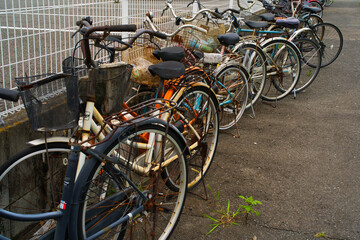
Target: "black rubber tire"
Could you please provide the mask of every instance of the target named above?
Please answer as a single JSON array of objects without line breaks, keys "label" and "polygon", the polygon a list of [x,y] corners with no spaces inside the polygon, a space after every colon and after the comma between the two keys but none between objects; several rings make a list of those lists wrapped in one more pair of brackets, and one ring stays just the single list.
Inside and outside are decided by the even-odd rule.
[{"label": "black rubber tire", "polygon": [[321,67],[324,67],[329,65],[335,61],[337,59],[341,52],[343,47],[343,36],[339,28],[334,25],[330,23],[322,23],[314,26],[313,28],[317,35],[320,41],[321,42],[318,41],[319,44],[322,50],[322,63]]},{"label": "black rubber tire", "polygon": [[[60,202],[62,189],[66,167],[66,159],[70,151],[68,143],[63,142],[48,143],[48,148],[50,169],[45,157],[46,153],[45,144],[30,147],[23,150],[12,157],[0,167],[0,188],[2,199],[0,207],[6,210],[17,213],[30,214],[42,213],[52,211],[58,206]],[[5,231],[4,235],[9,238],[16,239],[20,237],[23,239],[29,239],[35,236],[39,238],[39,235],[34,235],[36,231],[40,229],[46,222],[52,221],[56,224],[55,220],[32,222],[25,222],[11,221],[0,217],[0,221],[3,227],[11,223],[12,230],[10,235]],[[50,176],[53,178],[53,193],[52,195]],[[5,196],[8,196],[8,204],[4,206]],[[54,226],[46,231],[51,231]],[[43,232],[41,236],[47,232]]]},{"label": "black rubber tire", "polygon": [[[159,174],[155,172],[147,177],[136,174],[135,171],[125,170],[121,164],[102,163],[93,158],[88,159],[82,169],[77,180],[74,192],[74,202],[78,203],[73,207],[72,214],[73,223],[76,223],[79,239],[84,239],[85,235],[85,231],[95,231],[96,229],[89,229],[85,230],[86,224],[98,227],[105,221],[109,221],[103,227],[127,214],[134,208],[134,203],[140,199],[135,190],[131,189],[124,179],[120,177],[114,177],[113,171],[109,171],[109,169],[120,169],[121,172],[127,173],[127,177],[133,181],[140,191],[147,195],[151,199],[143,203],[144,209],[143,214],[134,217],[132,221],[121,225],[116,229],[104,235],[103,239],[125,239],[130,238],[125,231],[136,230],[145,224],[148,230],[152,228],[148,224],[154,215],[154,210],[158,215],[163,214],[157,218],[164,219],[166,215],[170,217],[170,221],[165,223],[166,227],[159,232],[155,232],[156,238],[163,239],[168,239],[178,223],[185,202],[187,185],[187,178],[186,161],[182,153],[185,146],[178,132],[170,129],[167,134],[169,140],[177,153],[177,161],[171,163],[161,170],[170,170],[171,167],[179,167],[180,171],[179,175],[180,179],[163,176],[173,172],[172,171]],[[131,140],[130,136],[135,136],[139,133],[148,132],[161,133],[165,133],[165,127],[154,124],[146,124],[131,128],[127,131],[109,140],[105,149],[100,150],[109,156],[114,149],[119,152],[123,150],[117,147],[122,141]],[[100,203],[107,203],[107,200],[119,193],[126,195],[120,197],[119,202],[113,200],[109,203],[104,205],[106,212],[101,212],[99,220],[92,216],[87,223],[86,216],[99,198],[95,196],[95,190],[100,190],[105,194]],[[99,189],[95,189],[95,185],[104,179],[109,180],[108,184],[104,193],[104,183],[99,184]],[[169,186],[177,186],[172,182],[177,180],[178,186],[177,191],[170,190]],[[162,203],[167,203],[172,200],[176,200],[171,205],[161,208]],[[115,215],[115,219],[106,219],[112,217],[112,214],[121,214],[121,216]],[[148,235],[140,237],[140,239],[152,238]],[[140,231],[143,234],[150,234],[150,232]],[[154,188],[160,188],[160,192],[156,189],[154,193]],[[143,181],[148,180],[143,186]],[[175,206],[173,211],[170,206]],[[110,238],[110,234],[114,234],[112,238]],[[93,194],[95,198],[90,198]],[[93,199],[94,204],[90,204]],[[93,223],[94,219],[96,224]]]},{"label": "black rubber tire", "polygon": [[[267,58],[268,65],[267,68],[267,73],[268,77],[267,79],[265,88],[261,97],[265,100],[270,101],[277,101],[282,99],[289,95],[295,87],[300,77],[301,71],[301,66],[300,53],[296,46],[291,42],[287,40],[283,39],[274,39],[268,42],[267,42],[262,45],[263,50]],[[279,74],[277,68],[282,71]],[[273,53],[275,55],[272,57]]]}]

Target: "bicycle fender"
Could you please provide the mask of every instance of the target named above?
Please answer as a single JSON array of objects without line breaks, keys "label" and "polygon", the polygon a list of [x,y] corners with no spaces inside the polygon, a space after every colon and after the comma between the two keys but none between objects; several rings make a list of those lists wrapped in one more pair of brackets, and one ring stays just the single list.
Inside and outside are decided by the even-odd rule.
[{"label": "bicycle fender", "polygon": [[235,45],[232,51],[234,53],[240,48],[245,45],[254,45],[252,46],[260,48],[256,45],[256,44],[250,41],[245,41],[247,42],[240,42]]},{"label": "bicycle fender", "polygon": [[198,82],[193,84],[192,83],[191,87],[202,86],[210,89],[209,94],[210,96],[215,102],[216,107],[217,111],[220,111],[220,103],[213,89],[206,84],[202,82]]},{"label": "bicycle fender", "polygon": [[[53,136],[55,137],[50,137],[46,139],[46,141],[47,143],[60,142],[68,143],[69,141],[69,137]],[[43,138],[39,138],[41,139],[37,139],[27,142],[26,144],[30,146],[37,146],[43,144],[45,144],[45,139]]]},{"label": "bicycle fender", "polygon": [[[110,135],[110,137],[115,139],[119,138],[122,134],[128,130],[142,126],[152,124],[156,124],[161,125],[165,127],[167,126],[167,122],[161,119],[157,118],[150,118],[152,119],[145,120],[132,125],[123,127],[119,127],[111,137]],[[173,131],[177,132],[177,136],[178,134],[180,139],[181,140],[184,147],[184,152],[185,156],[190,156],[191,154],[190,150],[188,146],[185,138],[181,132],[173,125],[169,123],[169,131]],[[100,144],[94,149],[100,152],[103,152],[111,143],[111,141],[104,140],[103,143]],[[109,137],[109,135],[105,138],[106,139],[110,138]]]},{"label": "bicycle fender", "polygon": [[275,37],[267,39],[260,43],[261,48],[262,47],[269,42],[273,41],[274,40],[283,40],[287,41],[291,43],[288,39],[281,37]]},{"label": "bicycle fender", "polygon": [[296,51],[296,53],[299,57],[300,59],[301,54],[298,48],[294,43],[287,39],[282,37],[273,37],[275,38],[271,38],[266,40],[260,44],[261,46],[262,47],[269,42],[273,41],[274,40],[283,40],[288,42],[290,46],[291,45],[293,46],[295,51]]}]

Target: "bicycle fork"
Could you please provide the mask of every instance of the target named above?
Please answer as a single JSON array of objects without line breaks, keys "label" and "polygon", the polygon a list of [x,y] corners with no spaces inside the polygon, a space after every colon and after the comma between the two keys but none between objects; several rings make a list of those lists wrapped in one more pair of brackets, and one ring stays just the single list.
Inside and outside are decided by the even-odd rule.
[{"label": "bicycle fork", "polygon": [[68,159],[68,165],[66,171],[63,187],[63,191],[61,201],[59,207],[62,214],[57,223],[55,234],[55,240],[62,240],[67,238],[68,230],[68,225],[70,218],[71,206],[75,180],[77,168],[81,146],[77,145],[73,145],[71,148],[71,152]]}]

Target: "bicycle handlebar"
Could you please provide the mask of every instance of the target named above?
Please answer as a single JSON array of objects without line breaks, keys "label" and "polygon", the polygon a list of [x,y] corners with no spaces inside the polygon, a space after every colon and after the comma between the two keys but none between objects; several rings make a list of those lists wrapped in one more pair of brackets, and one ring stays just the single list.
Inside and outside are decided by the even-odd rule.
[{"label": "bicycle handlebar", "polygon": [[4,88],[0,88],[0,98],[14,102],[18,101],[19,97],[19,91],[15,90],[6,89]]},{"label": "bicycle handlebar", "polygon": [[[6,100],[8,100],[14,102],[18,101],[20,93],[19,91],[13,90],[2,88],[0,88],[0,98]],[[0,126],[4,126],[5,124],[3,120],[0,115]]]},{"label": "bicycle handlebar", "polygon": [[157,33],[160,33],[167,37],[171,37],[175,35],[179,32],[183,30],[185,28],[191,28],[195,30],[203,33],[207,33],[207,29],[206,31],[205,29],[194,25],[188,24],[183,25],[181,26],[176,30],[172,33],[160,32],[158,31],[156,26],[154,24],[151,17],[150,18],[150,14],[148,14],[147,13],[145,22],[149,24],[152,30]]},{"label": "bicycle handlebar", "polygon": [[88,28],[84,35],[84,37],[89,37],[91,33],[98,31],[121,32],[136,32],[137,28],[135,24],[129,24],[125,25],[119,25],[101,26],[93,26]]},{"label": "bicycle handlebar", "polygon": [[[83,54],[85,58],[85,63],[89,68],[93,63],[91,58],[91,54],[89,44],[89,39],[98,40],[106,40],[118,42],[126,46],[120,47],[113,47],[113,51],[123,51],[133,46],[132,45],[139,36],[143,34],[148,34],[151,36],[155,36],[163,39],[167,38],[166,34],[158,31],[153,31],[146,29],[142,29],[138,31],[135,24],[117,25],[96,26],[92,26],[92,21],[88,18],[84,18],[76,23],[79,27],[79,29],[73,35],[79,32],[84,36],[81,41]],[[122,41],[121,36],[115,35],[110,35],[110,32],[136,32],[136,34],[130,38],[130,40],[126,42]],[[104,34],[94,33],[98,31],[103,31]]]}]

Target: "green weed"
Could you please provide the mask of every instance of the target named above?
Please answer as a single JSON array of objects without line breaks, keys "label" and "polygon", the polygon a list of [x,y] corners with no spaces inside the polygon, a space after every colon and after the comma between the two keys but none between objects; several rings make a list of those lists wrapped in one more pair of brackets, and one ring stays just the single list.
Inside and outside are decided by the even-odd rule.
[{"label": "green weed", "polygon": [[[227,206],[221,205],[220,201],[220,196],[219,192],[215,193],[209,184],[208,187],[213,195],[217,204],[217,209],[215,211],[219,217],[213,217],[206,214],[203,214],[205,217],[213,221],[214,223],[209,225],[213,228],[205,235],[208,235],[220,226],[224,227],[234,225],[239,225],[241,217],[241,213],[244,213],[245,223],[247,223],[249,215],[254,213],[258,216],[260,215],[259,212],[254,210],[254,207],[258,204],[262,204],[260,201],[254,200],[252,196],[247,198],[240,196],[239,197],[245,200],[246,205],[238,205],[237,210],[232,212],[230,209],[230,200],[228,200]],[[245,211],[240,211],[243,209]]]},{"label": "green weed", "polygon": [[247,223],[248,219],[249,216],[253,213],[254,213],[258,216],[261,214],[258,211],[254,210],[254,207],[259,204],[259,205],[263,204],[259,201],[258,200],[254,200],[252,196],[251,196],[247,198],[243,196],[239,195],[239,197],[243,199],[245,201],[246,205],[241,205],[241,209],[242,208],[244,209],[243,213],[245,213],[245,223]]},{"label": "green weed", "polygon": [[314,237],[319,238],[325,238],[326,240],[327,236],[326,238],[325,232],[320,232],[322,233],[318,233],[314,235]]}]

